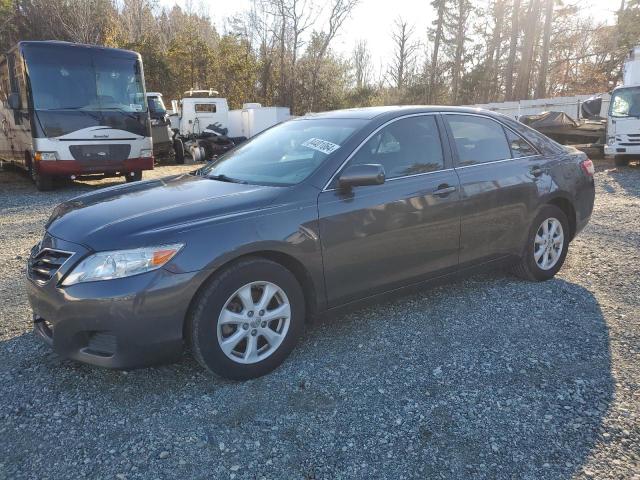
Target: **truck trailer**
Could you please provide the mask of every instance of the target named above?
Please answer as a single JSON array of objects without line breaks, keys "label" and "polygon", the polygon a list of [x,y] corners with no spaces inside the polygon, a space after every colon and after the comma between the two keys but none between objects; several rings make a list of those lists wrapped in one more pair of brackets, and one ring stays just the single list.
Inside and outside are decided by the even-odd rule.
[{"label": "truck trailer", "polygon": [[56,41],[23,41],[0,57],[0,160],[13,164],[28,171],[39,190],[51,190],[55,177],[78,178],[89,176],[124,176],[127,181],[141,180],[143,170],[153,169],[154,162],[148,109],[146,100],[142,60],[138,52]]}]

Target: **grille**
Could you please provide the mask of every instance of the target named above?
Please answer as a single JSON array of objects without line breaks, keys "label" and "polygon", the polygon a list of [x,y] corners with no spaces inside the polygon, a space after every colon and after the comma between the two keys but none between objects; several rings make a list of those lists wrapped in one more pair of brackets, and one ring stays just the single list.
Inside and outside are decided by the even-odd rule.
[{"label": "grille", "polygon": [[104,144],[100,145],[71,145],[69,149],[74,159],[81,162],[107,162],[116,161],[120,162],[128,158],[131,148],[131,146],[127,144]]},{"label": "grille", "polygon": [[67,252],[49,249],[45,249],[30,258],[28,264],[28,272],[30,277],[35,280],[42,282],[46,282],[50,280],[64,263],[72,254]]},{"label": "grille", "polygon": [[640,145],[640,134],[626,134],[624,135],[620,135],[616,136],[616,140],[619,142],[621,146],[636,146]]}]

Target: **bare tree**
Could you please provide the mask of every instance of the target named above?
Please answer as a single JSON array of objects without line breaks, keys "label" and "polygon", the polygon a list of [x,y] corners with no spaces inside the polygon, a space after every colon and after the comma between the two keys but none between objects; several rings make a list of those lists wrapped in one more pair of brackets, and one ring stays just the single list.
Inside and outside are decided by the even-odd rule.
[{"label": "bare tree", "polygon": [[429,103],[433,103],[435,99],[435,86],[438,73],[438,63],[441,43],[443,39],[445,19],[447,4],[447,0],[432,0],[432,6],[437,8],[437,16],[435,22],[434,21],[435,29],[433,35],[433,51],[430,68],[429,85],[429,90],[428,99]]},{"label": "bare tree", "polygon": [[505,100],[513,100],[513,75],[515,70],[515,66],[519,33],[520,29],[519,25],[520,5],[521,0],[514,0],[513,2],[511,16],[511,30],[509,46],[509,54],[505,74]]},{"label": "bare tree", "polygon": [[298,56],[298,52],[303,43],[302,38],[305,32],[313,25],[317,18],[317,14],[314,7],[313,0],[285,0],[285,18],[290,22],[291,34],[291,57],[289,87],[289,105],[292,110],[295,108],[296,92],[296,65]]},{"label": "bare tree", "polygon": [[395,27],[391,34],[394,50],[388,73],[393,85],[397,90],[401,91],[406,87],[408,78],[415,66],[415,56],[418,46],[413,40],[414,30],[414,26],[410,25],[405,19],[397,18],[394,24]]},{"label": "bare tree", "polygon": [[547,73],[549,62],[549,54],[553,16],[554,0],[546,0],[545,13],[545,19],[541,58],[540,67],[535,95],[536,98],[542,98],[546,96],[546,87]]},{"label": "bare tree", "polygon": [[540,10],[540,0],[530,0],[525,24],[521,58],[516,87],[516,99],[523,99],[529,98],[529,88],[532,70],[534,63],[533,61],[534,51],[538,34],[537,27]]},{"label": "bare tree", "polygon": [[372,74],[372,68],[371,55],[366,40],[359,40],[354,48],[352,55],[352,66],[354,73],[356,88],[359,90],[370,85]]},{"label": "bare tree", "polygon": [[455,46],[452,70],[452,100],[454,104],[458,103],[460,95],[460,86],[462,74],[464,70],[464,61],[465,43],[467,39],[467,32],[468,18],[472,8],[469,0],[456,0],[456,13],[454,19],[454,29],[455,33],[454,40]]},{"label": "bare tree", "polygon": [[321,63],[324,58],[331,43],[338,33],[344,22],[350,15],[357,5],[359,4],[360,0],[331,0],[331,8],[329,13],[329,17],[327,29],[320,34],[320,45],[314,55],[314,66],[311,83],[311,108],[313,111],[316,101],[316,90],[318,75]]}]

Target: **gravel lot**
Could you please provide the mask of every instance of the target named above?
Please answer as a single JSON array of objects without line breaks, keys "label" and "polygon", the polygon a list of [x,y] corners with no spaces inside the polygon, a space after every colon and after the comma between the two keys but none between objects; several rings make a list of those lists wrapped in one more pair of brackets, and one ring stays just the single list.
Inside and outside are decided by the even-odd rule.
[{"label": "gravel lot", "polygon": [[[314,324],[289,360],[271,375],[241,384],[210,377],[187,355],[179,364],[127,372],[103,370],[59,359],[34,337],[23,282],[28,249],[41,238],[44,223],[54,205],[73,196],[120,180],[77,182],[53,192],[40,193],[19,173],[0,170],[0,299],[0,479],[125,478],[335,479],[342,478],[497,478],[540,479],[549,478],[640,479],[640,256],[640,167],[614,168],[610,161],[598,161],[596,209],[590,225],[572,244],[565,266],[556,279],[542,284],[526,283],[500,271],[458,281],[359,310],[327,316]],[[161,167],[144,178],[187,170],[192,167]]]}]

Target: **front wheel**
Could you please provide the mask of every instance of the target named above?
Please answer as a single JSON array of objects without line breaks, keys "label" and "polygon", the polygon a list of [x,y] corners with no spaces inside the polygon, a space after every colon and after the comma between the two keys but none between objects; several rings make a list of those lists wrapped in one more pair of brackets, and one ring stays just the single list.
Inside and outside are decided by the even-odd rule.
[{"label": "front wheel", "polygon": [[195,357],[202,366],[212,372],[230,379],[241,380],[258,377],[270,372],[280,365],[293,349],[304,327],[305,306],[303,292],[294,275],[282,265],[265,259],[251,258],[241,261],[211,279],[196,299],[189,318],[191,347]]},{"label": "front wheel", "polygon": [[528,234],[526,247],[523,255],[515,267],[515,273],[526,280],[537,281],[543,281],[553,278],[563,265],[568,249],[570,234],[568,219],[561,209],[552,205],[545,205],[535,218]]},{"label": "front wheel", "polygon": [[624,155],[618,155],[614,156],[614,164],[617,166],[627,166],[629,163],[629,157]]},{"label": "front wheel", "polygon": [[126,182],[133,182],[140,181],[142,178],[142,171],[136,171],[132,172],[128,172],[125,176]]},{"label": "front wheel", "polygon": [[39,172],[37,167],[30,162],[29,169],[29,173],[38,191],[49,191],[53,189],[53,179],[50,175],[45,175]]}]

